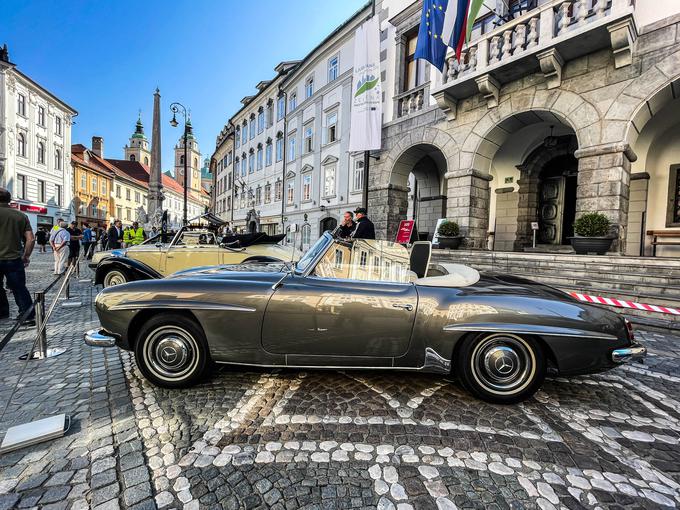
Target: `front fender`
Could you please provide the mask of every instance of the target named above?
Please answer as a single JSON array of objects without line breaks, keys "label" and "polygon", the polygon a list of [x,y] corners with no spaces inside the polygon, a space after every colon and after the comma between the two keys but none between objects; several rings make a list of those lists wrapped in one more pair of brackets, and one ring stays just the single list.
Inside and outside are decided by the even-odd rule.
[{"label": "front fender", "polygon": [[101,261],[97,267],[94,280],[95,285],[103,284],[104,277],[108,271],[114,268],[123,269],[133,281],[153,279],[159,279],[164,278],[160,273],[149,266],[138,261],[122,256],[111,256]]}]

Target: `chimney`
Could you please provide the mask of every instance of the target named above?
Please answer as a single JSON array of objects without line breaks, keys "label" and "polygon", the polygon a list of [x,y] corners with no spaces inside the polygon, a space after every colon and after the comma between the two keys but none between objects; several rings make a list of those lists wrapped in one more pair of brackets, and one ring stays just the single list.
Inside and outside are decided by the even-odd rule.
[{"label": "chimney", "polygon": [[92,139],[92,152],[93,152],[99,156],[100,158],[104,158],[104,145],[103,138],[98,136],[93,136]]}]

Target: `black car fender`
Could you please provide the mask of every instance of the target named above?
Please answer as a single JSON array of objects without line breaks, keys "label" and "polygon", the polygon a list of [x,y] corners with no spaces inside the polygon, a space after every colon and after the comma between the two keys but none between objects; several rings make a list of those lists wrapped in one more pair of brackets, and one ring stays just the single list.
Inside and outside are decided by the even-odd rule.
[{"label": "black car fender", "polygon": [[103,260],[98,264],[95,275],[94,284],[97,285],[103,284],[106,273],[112,269],[123,269],[132,281],[154,279],[160,279],[164,277],[161,274],[147,265],[135,260],[126,257],[112,256]]}]

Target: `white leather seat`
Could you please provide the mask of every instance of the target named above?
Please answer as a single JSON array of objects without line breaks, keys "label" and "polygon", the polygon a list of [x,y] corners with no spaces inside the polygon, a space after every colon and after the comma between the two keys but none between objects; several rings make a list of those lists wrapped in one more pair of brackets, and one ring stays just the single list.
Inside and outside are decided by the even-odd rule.
[{"label": "white leather seat", "polygon": [[420,278],[415,281],[415,285],[435,287],[464,287],[472,285],[479,281],[480,275],[478,271],[466,265],[449,263],[439,263],[434,266],[434,272],[444,273],[440,276],[435,276]]}]

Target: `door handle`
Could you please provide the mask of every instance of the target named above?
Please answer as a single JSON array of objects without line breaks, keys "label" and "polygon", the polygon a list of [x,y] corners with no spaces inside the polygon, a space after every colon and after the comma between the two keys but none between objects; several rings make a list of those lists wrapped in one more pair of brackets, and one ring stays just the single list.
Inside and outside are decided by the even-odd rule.
[{"label": "door handle", "polygon": [[409,304],[401,304],[395,303],[391,306],[393,306],[393,308],[398,308],[403,309],[407,311],[412,311],[413,309],[413,305]]}]

